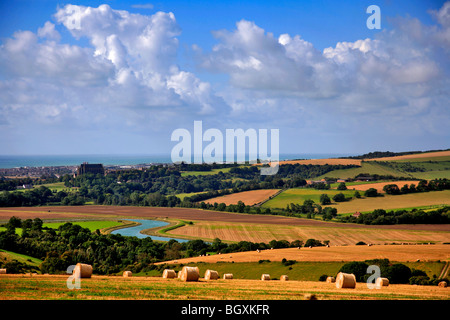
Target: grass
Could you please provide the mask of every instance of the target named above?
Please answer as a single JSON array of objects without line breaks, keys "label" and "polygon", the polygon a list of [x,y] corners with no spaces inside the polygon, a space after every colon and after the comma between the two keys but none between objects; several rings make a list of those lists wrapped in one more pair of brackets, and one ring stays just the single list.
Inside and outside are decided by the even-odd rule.
[{"label": "grass", "polygon": [[2,249],[0,249],[0,256],[2,259],[6,258],[6,260],[16,260],[23,263],[34,266],[38,267],[42,262],[40,259],[25,255],[9,251]]},{"label": "grass", "polygon": [[[65,191],[66,192],[74,192],[78,190],[78,188],[76,187],[66,187],[64,184],[64,182],[55,182],[57,183],[52,183],[36,185],[33,185],[33,189],[35,189],[39,188],[40,186],[44,186],[48,188],[53,192]],[[32,189],[18,189],[16,190],[24,192],[32,190]]]},{"label": "grass", "polygon": [[361,167],[347,169],[335,170],[327,173],[318,177],[314,178],[314,180],[317,180],[328,177],[329,178],[344,178],[342,179],[353,178],[360,174],[367,174],[390,175],[396,177],[412,177],[412,176],[402,171],[397,170],[382,164],[375,162],[370,162],[364,161],[361,163]]},{"label": "grass", "polygon": [[229,167],[227,168],[213,169],[209,171],[187,171],[181,172],[181,176],[196,176],[207,175],[211,175],[218,174],[221,170],[221,172],[226,173],[230,171],[231,167]]},{"label": "grass", "polygon": [[350,200],[352,201],[341,202],[333,206],[337,208],[338,214],[347,213],[353,213],[357,211],[362,212],[372,211],[376,209],[383,209],[387,210],[398,209],[418,208],[419,207],[450,204],[450,190],[445,190],[441,191],[437,191],[418,193],[398,195],[385,195],[382,197],[369,197]]},{"label": "grass", "polygon": [[[281,275],[288,275],[290,280],[305,281],[317,281],[322,274],[332,275],[336,275],[345,262],[298,262],[286,267],[279,261],[262,262],[245,262],[233,263],[229,262],[221,263],[198,263],[194,266],[198,266],[202,277],[208,269],[216,270],[221,275],[225,273],[232,273],[234,279],[252,279],[257,280],[261,278],[261,274],[265,273],[270,274],[271,279],[280,279]],[[175,269],[176,271],[181,270],[182,266],[178,265],[174,265],[169,267]]]},{"label": "grass", "polygon": [[318,190],[310,188],[293,188],[284,191],[275,197],[270,200],[266,202],[261,206],[264,208],[285,208],[289,203],[302,204],[305,200],[310,199],[316,203],[320,203],[320,196],[323,194],[327,194],[331,200],[335,194],[342,193],[347,197],[352,197],[356,191],[352,190],[322,190]]},{"label": "grass", "polygon": [[[122,225],[122,223],[117,221],[99,220],[97,221],[70,221],[71,223],[79,225],[84,228],[88,228],[91,231],[99,230],[118,226]],[[48,222],[43,224],[43,227],[49,227],[47,228],[57,229],[62,225],[68,222],[68,221],[64,222]],[[19,235],[23,234],[22,233],[22,228],[16,228],[16,233]],[[6,228],[4,227],[0,227],[0,232],[6,230]]]},{"label": "grass", "polygon": [[206,193],[208,191],[204,191],[200,192],[196,192],[188,193],[183,193],[175,194],[176,197],[180,198],[181,201],[183,201],[185,197],[189,197],[194,195]]},{"label": "grass", "polygon": [[[362,212],[372,211],[376,209],[383,209],[387,210],[396,209],[406,209],[419,208],[433,206],[450,205],[450,190],[445,190],[441,191],[437,191],[398,195],[389,195],[385,194],[381,197],[371,197],[353,198],[349,201],[334,203],[330,206],[337,208],[338,214],[353,213],[357,211]],[[336,194],[341,192],[348,197],[354,196],[355,190],[346,190],[342,191],[336,190],[318,190],[307,188],[292,188],[284,191],[277,196],[263,204],[262,207],[267,208],[286,208],[286,205],[291,203],[302,204],[307,199],[311,199],[316,203],[320,203],[320,195],[324,193],[329,195],[330,199]],[[365,191],[359,191],[362,196]]]}]

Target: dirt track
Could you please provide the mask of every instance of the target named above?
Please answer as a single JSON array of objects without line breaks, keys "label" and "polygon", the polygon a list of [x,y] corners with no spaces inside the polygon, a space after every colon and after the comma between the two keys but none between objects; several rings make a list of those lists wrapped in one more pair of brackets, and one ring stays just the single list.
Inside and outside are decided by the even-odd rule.
[{"label": "dirt track", "polygon": [[336,228],[365,228],[388,229],[427,230],[440,231],[450,231],[450,225],[392,225],[376,226],[327,222],[317,220],[294,218],[270,215],[253,215],[184,208],[139,207],[125,206],[56,206],[52,207],[26,207],[0,208],[0,221],[7,221],[10,217],[15,216],[23,219],[34,218],[38,217],[45,220],[86,219],[96,219],[145,218],[166,218],[186,220],[209,221],[216,221],[234,223],[268,224],[298,226],[312,226]]}]

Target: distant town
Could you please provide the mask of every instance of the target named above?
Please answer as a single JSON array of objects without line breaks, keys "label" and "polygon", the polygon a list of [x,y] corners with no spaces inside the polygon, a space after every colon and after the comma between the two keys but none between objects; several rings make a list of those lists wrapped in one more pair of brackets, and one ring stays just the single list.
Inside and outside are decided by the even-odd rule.
[{"label": "distant town", "polygon": [[85,170],[91,171],[92,170],[99,170],[105,173],[121,170],[137,169],[140,170],[156,165],[172,165],[169,163],[153,163],[130,165],[109,165],[105,166],[102,164],[90,164],[86,162],[80,165],[66,166],[50,166],[32,167],[24,166],[26,167],[4,168],[0,168],[0,178],[6,179],[27,178],[36,178],[49,177],[58,178],[66,174],[72,174],[76,175],[79,172]]}]

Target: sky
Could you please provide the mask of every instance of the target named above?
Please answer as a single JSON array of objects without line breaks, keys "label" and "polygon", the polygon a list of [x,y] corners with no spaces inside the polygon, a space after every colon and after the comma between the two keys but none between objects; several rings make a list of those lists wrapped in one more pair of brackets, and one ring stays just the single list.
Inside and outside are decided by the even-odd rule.
[{"label": "sky", "polygon": [[[169,154],[176,143],[170,140],[173,130],[184,128],[193,134],[194,121],[202,121],[203,129],[215,128],[225,133],[226,129],[279,129],[280,153],[362,154],[373,151],[412,151],[450,148],[450,2],[440,1],[199,1],[99,1],[7,0],[0,2],[0,155],[67,154]],[[365,12],[371,4],[380,7],[381,29],[369,29],[366,24],[372,13]]]}]

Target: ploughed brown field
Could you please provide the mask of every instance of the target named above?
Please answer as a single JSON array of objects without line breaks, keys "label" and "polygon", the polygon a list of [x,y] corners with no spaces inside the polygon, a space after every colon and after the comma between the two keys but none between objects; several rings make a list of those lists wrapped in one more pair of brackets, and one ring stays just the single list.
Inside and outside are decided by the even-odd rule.
[{"label": "ploughed brown field", "polygon": [[263,201],[276,194],[281,189],[264,189],[260,190],[254,190],[241,192],[213,198],[203,201],[206,203],[214,204],[215,203],[225,203],[227,206],[231,204],[236,204],[241,200],[245,205],[249,205],[251,206],[259,203]]},{"label": "ploughed brown field", "polygon": [[409,262],[418,260],[425,261],[434,261],[438,260],[445,261],[450,259],[450,245],[439,244],[439,245],[418,244],[416,245],[374,245],[370,246],[364,245],[317,247],[310,248],[306,247],[297,248],[271,249],[256,251],[237,252],[228,254],[218,254],[214,255],[173,260],[159,263],[183,263],[181,264],[204,262],[208,263],[227,262],[257,262],[261,260],[280,261],[284,258],[288,260],[321,262],[362,261],[374,259],[389,259],[390,261]]},{"label": "ploughed brown field", "polygon": [[186,208],[144,207],[122,206],[112,206],[88,205],[86,206],[53,206],[31,207],[13,207],[0,209],[0,221],[7,221],[13,216],[23,219],[34,218],[38,217],[44,220],[94,219],[147,218],[145,219],[162,218],[201,221],[212,221],[234,223],[269,224],[275,225],[323,227],[334,228],[360,228],[365,229],[369,228],[382,229],[400,229],[450,232],[450,225],[427,224],[407,225],[387,225],[377,226],[353,224],[346,224],[309,219],[270,215],[243,214]]}]

